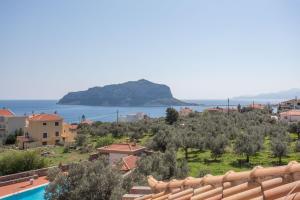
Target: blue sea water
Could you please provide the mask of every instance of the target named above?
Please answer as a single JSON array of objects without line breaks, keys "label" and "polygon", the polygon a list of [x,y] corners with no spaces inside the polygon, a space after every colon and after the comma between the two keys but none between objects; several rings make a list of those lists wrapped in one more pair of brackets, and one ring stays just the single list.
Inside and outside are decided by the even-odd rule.
[{"label": "blue sea water", "polygon": [[[12,110],[15,114],[20,115],[29,115],[33,113],[52,113],[56,112],[64,118],[68,123],[76,122],[80,121],[82,115],[85,115],[87,119],[95,121],[111,122],[116,121],[117,117],[117,111],[119,111],[119,116],[140,112],[144,112],[149,116],[154,118],[159,117],[165,116],[165,112],[167,107],[113,107],[93,106],[71,105],[58,105],[56,100],[0,100],[0,108],[4,107]],[[208,107],[217,106],[227,105],[227,100],[197,100],[188,102],[195,102],[199,104],[199,106],[189,106],[194,110],[198,111],[202,111]],[[231,101],[230,104],[232,105],[236,105],[240,102],[243,106],[252,102],[250,101]],[[179,110],[182,107],[178,106],[173,107]],[[264,101],[261,103],[265,103],[268,101]]]},{"label": "blue sea water", "polygon": [[44,197],[46,185],[44,186],[43,186],[30,190],[13,195],[2,199],[0,198],[2,200],[44,200]]}]

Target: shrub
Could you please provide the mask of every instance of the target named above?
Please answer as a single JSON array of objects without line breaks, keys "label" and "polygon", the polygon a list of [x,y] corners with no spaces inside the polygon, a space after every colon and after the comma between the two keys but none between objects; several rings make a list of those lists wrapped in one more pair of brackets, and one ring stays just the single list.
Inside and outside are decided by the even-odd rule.
[{"label": "shrub", "polygon": [[300,152],[300,141],[298,140],[295,145],[295,150],[296,152]]},{"label": "shrub", "polygon": [[32,170],[42,168],[46,166],[45,160],[38,154],[36,152],[30,151],[17,152],[13,151],[14,152],[9,152],[4,154],[0,159],[0,176],[2,175],[6,175],[20,172]]},{"label": "shrub", "polygon": [[114,141],[113,137],[111,136],[107,136],[105,137],[101,137],[101,138],[97,140],[96,147],[97,148],[109,145],[113,143]]}]

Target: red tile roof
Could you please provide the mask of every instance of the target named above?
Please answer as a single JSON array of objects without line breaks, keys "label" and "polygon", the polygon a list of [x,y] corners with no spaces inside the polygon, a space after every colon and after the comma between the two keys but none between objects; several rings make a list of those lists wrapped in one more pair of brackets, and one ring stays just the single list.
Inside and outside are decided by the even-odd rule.
[{"label": "red tile roof", "polygon": [[246,200],[250,199],[254,200],[272,200],[277,199],[283,200],[300,199],[300,164],[295,161],[291,161],[288,165],[284,166],[264,168],[259,166],[255,167],[252,171],[238,172],[230,171],[223,175],[219,176],[206,175],[202,178],[195,178],[189,177],[183,180],[173,180],[166,182],[158,181],[151,176],[148,177],[148,183],[154,193],[135,199],[138,200],[166,200],[170,199],[175,200],[205,200],[210,199],[219,200],[223,199],[230,200]]},{"label": "red tile roof", "polygon": [[58,115],[54,114],[37,114],[35,115],[31,115],[29,118],[30,121],[58,121],[64,119]]},{"label": "red tile roof", "polygon": [[281,116],[300,116],[300,110],[291,110],[284,112],[280,113]]},{"label": "red tile roof", "polygon": [[134,144],[128,143],[121,143],[119,144],[114,144],[107,146],[99,148],[98,147],[98,151],[101,153],[119,153],[130,154],[134,154],[145,150],[146,149],[145,147]]},{"label": "red tile roof", "polygon": [[124,171],[129,171],[135,168],[136,168],[136,163],[139,158],[139,157],[131,155],[129,156],[123,157],[122,160],[122,165],[121,170]]},{"label": "red tile roof", "polygon": [[14,113],[8,109],[0,109],[0,116],[14,116]]}]

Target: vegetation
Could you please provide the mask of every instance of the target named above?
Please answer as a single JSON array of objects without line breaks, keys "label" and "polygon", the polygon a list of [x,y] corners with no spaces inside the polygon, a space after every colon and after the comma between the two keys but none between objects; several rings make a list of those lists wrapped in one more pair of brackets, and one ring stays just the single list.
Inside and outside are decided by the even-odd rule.
[{"label": "vegetation", "polygon": [[17,151],[13,152],[11,151],[3,154],[0,158],[0,176],[10,174],[41,168],[45,167],[46,165],[45,161],[40,155],[33,151]]},{"label": "vegetation", "polygon": [[90,162],[88,161],[70,165],[68,172],[69,173],[65,173],[57,168],[50,170],[48,177],[51,182],[46,189],[45,199],[50,200],[62,200],[66,199],[79,200],[91,200],[95,199],[100,200],[110,200],[121,199],[122,194],[124,193],[123,186],[123,178],[121,174],[117,168],[112,168],[109,164],[108,160],[104,158],[101,158],[95,162]]}]

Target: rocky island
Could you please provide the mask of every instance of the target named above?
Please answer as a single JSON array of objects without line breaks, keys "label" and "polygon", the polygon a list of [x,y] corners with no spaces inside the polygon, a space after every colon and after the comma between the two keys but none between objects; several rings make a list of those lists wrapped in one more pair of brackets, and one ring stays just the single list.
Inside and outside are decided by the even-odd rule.
[{"label": "rocky island", "polygon": [[196,104],[187,103],[174,98],[169,87],[165,85],[161,84],[157,84],[144,79],[136,81],[131,81],[120,84],[107,85],[102,87],[96,87],[90,88],[85,91],[71,92],[66,95],[61,99],[59,100],[58,104],[75,105],[105,106],[190,106]]}]

